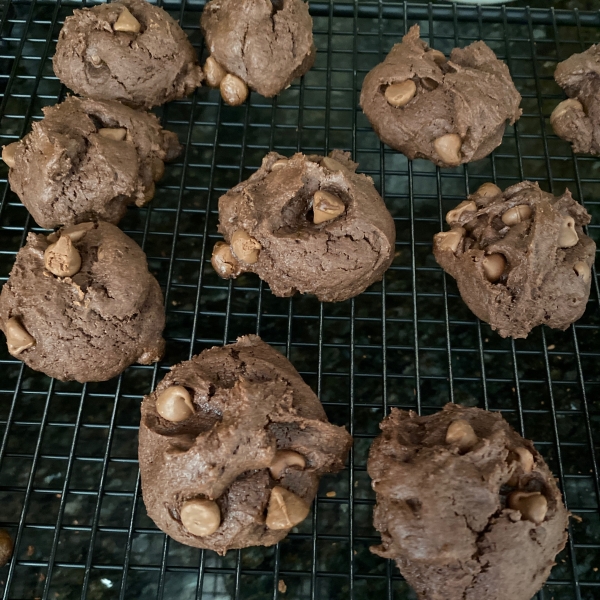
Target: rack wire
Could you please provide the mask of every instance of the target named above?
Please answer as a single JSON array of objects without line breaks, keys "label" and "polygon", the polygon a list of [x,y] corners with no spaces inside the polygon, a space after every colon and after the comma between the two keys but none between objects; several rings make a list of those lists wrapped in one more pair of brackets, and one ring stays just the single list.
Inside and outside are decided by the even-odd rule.
[{"label": "rack wire", "polygon": [[[368,447],[391,406],[431,413],[449,401],[498,410],[526,437],[533,439],[558,478],[572,517],[569,541],[539,599],[600,599],[600,495],[598,449],[600,434],[600,296],[596,272],[586,315],[564,333],[539,327],[525,341],[504,340],[476,319],[461,301],[454,282],[436,264],[431,253],[431,237],[442,228],[444,213],[485,181],[493,180],[503,188],[522,179],[537,180],[544,189],[560,194],[567,185],[593,216],[590,236],[600,239],[600,161],[577,155],[551,132],[548,116],[563,95],[552,76],[556,63],[600,40],[600,14],[540,9],[364,2],[311,4],[318,55],[316,65],[305,77],[272,101],[253,93],[244,107],[223,106],[216,91],[201,88],[194,96],[158,110],[164,126],[178,133],[186,153],[170,166],[149,207],[130,210],[120,226],[142,245],[165,294],[167,354],[160,365],[131,367],[110,382],[83,385],[52,380],[14,360],[0,343],[0,522],[15,538],[15,556],[0,572],[0,594],[3,598],[236,600],[249,599],[415,599],[393,564],[368,553],[378,538],[370,522],[374,499],[365,467]],[[254,331],[287,355],[320,397],[332,422],[348,426],[356,441],[346,471],[323,480],[310,517],[276,547],[230,551],[225,557],[180,545],[160,532],[148,518],[141,498],[137,458],[137,435],[140,401],[164,375],[168,367],[205,349]],[[323,305],[311,297],[277,298],[253,274],[225,283],[210,268],[210,251],[217,238],[217,197],[255,171],[266,151],[323,153],[335,148],[351,150],[362,171],[372,176],[394,217],[397,230],[396,259],[383,281],[351,301]],[[416,21],[429,44],[445,52],[483,38],[508,65],[522,97],[523,115],[491,157],[456,169],[439,169],[425,161],[412,162],[380,143],[357,105],[362,79]],[[29,131],[31,121],[42,117],[41,108],[63,100],[67,92],[53,74],[51,59],[61,24],[80,1],[6,0],[0,6],[0,144],[11,143]],[[4,164],[0,168],[0,284],[5,281],[28,231],[40,231],[8,186]],[[204,51],[199,25],[202,2],[162,4],[180,23],[201,55]]]}]

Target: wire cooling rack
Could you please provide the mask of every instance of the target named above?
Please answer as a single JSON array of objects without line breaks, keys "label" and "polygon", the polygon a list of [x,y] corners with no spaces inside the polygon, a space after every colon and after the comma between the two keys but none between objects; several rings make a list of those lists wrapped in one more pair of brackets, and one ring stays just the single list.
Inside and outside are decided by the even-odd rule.
[{"label": "wire cooling rack", "polygon": [[[393,564],[370,554],[367,548],[378,540],[370,522],[374,499],[365,467],[368,448],[391,405],[430,413],[451,401],[498,410],[526,437],[533,439],[558,478],[572,514],[569,541],[539,599],[600,599],[600,532],[598,458],[600,431],[600,318],[598,282],[595,278],[585,317],[564,333],[538,327],[525,341],[502,340],[465,307],[451,278],[445,276],[431,255],[431,237],[442,228],[444,213],[485,181],[495,180],[502,188],[526,178],[559,195],[567,186],[595,217],[589,233],[600,241],[600,161],[572,154],[567,144],[554,137],[547,117],[563,95],[551,77],[557,62],[600,40],[600,13],[359,2],[311,5],[318,53],[315,68],[272,102],[253,93],[244,107],[223,106],[217,92],[202,88],[191,99],[171,104],[158,111],[165,126],[177,132],[186,149],[178,163],[170,165],[150,207],[130,210],[120,226],[143,246],[166,295],[168,353],[160,366],[132,366],[122,376],[105,383],[83,385],[53,381],[12,358],[0,342],[0,522],[16,539],[13,560],[0,571],[0,594],[4,598],[214,600],[416,598]],[[321,398],[331,421],[348,426],[356,441],[346,471],[323,479],[311,516],[276,547],[231,551],[224,557],[182,546],[161,533],[148,518],[141,498],[137,459],[137,435],[140,401],[164,375],[168,367],[209,347],[254,331],[285,353]],[[310,296],[279,300],[252,274],[229,283],[218,278],[208,263],[217,234],[217,197],[256,169],[266,151],[323,153],[335,148],[351,150],[362,171],[371,175],[395,218],[397,237],[395,261],[383,280],[352,301],[322,305]],[[463,167],[439,170],[427,161],[410,161],[380,144],[357,105],[363,77],[416,21],[428,43],[444,52],[482,38],[507,62],[523,99],[523,116],[491,157]],[[1,7],[0,88],[0,145],[22,138],[45,106],[63,100],[66,91],[53,74],[51,59],[61,23],[80,2],[7,1]],[[39,231],[6,182],[6,166],[0,166],[0,284],[5,281],[28,231]],[[198,24],[202,4],[164,5],[185,29],[200,54],[204,50]]]}]

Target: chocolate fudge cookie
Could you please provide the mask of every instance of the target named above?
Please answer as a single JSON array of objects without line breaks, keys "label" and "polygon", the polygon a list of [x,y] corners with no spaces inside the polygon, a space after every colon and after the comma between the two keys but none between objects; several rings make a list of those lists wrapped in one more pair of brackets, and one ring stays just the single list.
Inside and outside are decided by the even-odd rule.
[{"label": "chocolate fudge cookie", "polygon": [[314,64],[316,51],[313,41],[312,22],[307,3],[302,0],[211,0],[205,7],[201,20],[201,24],[210,53],[204,68],[207,84],[213,87],[220,87],[222,97],[228,104],[237,105],[244,102],[248,94],[248,87],[267,97],[275,96],[290,85],[294,79],[306,73]]},{"label": "chocolate fudge cookie", "polygon": [[334,150],[329,157],[307,156],[299,153],[287,159],[274,152],[268,154],[263,160],[261,168],[246,181],[232,189],[219,199],[219,231],[224,235],[226,243],[218,242],[213,250],[212,264],[221,277],[235,277],[246,271],[254,272],[267,282],[276,296],[290,296],[297,292],[314,294],[322,301],[341,301],[359,294],[374,282],[380,280],[394,258],[395,226],[391,216],[369,177],[355,172],[358,165],[351,161],[349,153]]},{"label": "chocolate fudge cookie", "polygon": [[148,271],[145,254],[135,242],[113,225],[100,222],[74,225],[47,236],[29,233],[26,246],[18,252],[16,262],[0,295],[0,328],[6,336],[9,353],[34,369],[61,380],[92,381],[105,381],[117,375],[134,362],[149,364],[160,359],[164,350],[162,332],[165,322],[162,293],[158,282]]},{"label": "chocolate fudge cookie", "polygon": [[99,219],[116,224],[124,215],[129,204],[143,205],[153,197],[156,183],[163,175],[165,162],[178,157],[181,147],[175,134],[162,129],[157,118],[152,114],[134,110],[117,102],[69,97],[61,104],[43,109],[46,118],[33,124],[31,132],[20,141],[5,147],[1,156],[10,168],[9,179],[11,187],[41,227],[48,228]]},{"label": "chocolate fudge cookie", "polygon": [[139,440],[139,460],[144,500],[148,514],[159,528],[179,542],[224,554],[229,549],[258,545],[269,546],[283,539],[292,528],[307,518],[321,475],[341,471],[352,441],[345,429],[330,424],[318,399],[288,360],[255,335],[238,338],[237,343],[206,350],[191,360],[176,365],[151,394],[143,400]]},{"label": "chocolate fudge cookie", "polygon": [[600,45],[594,45],[584,52],[573,55],[563,62],[559,63],[554,74],[555,80],[564,90],[569,98],[558,105],[553,112],[550,118],[555,133],[561,138],[572,144],[573,152],[582,153],[600,154]]},{"label": "chocolate fudge cookie", "polygon": [[368,73],[363,83],[360,105],[381,140],[411,159],[425,158],[442,167],[451,167],[483,158],[500,145],[507,121],[512,124],[521,116],[519,106],[521,97],[514,85],[507,67],[483,41],[477,41],[465,48],[452,50],[449,61],[440,51],[429,48],[419,37],[419,25],[414,25],[399,44],[394,46],[384,61]]},{"label": "chocolate fudge cookie", "polygon": [[190,95],[202,82],[203,74],[194,49],[179,24],[162,9],[142,0],[121,0],[75,11],[72,16],[66,18],[59,36],[53,61],[54,70],[59,79],[77,94],[102,100],[117,100],[135,107],[149,108]]},{"label": "chocolate fudge cookie", "polygon": [[449,404],[442,411],[426,417],[396,409],[381,423],[382,434],[375,440],[370,451],[367,467],[377,499],[374,515],[374,526],[382,535],[382,545],[370,548],[376,555],[395,560],[401,572],[421,600],[529,600],[541,587],[550,573],[555,557],[566,544],[568,516],[553,476],[532,443],[516,433],[500,414]]},{"label": "chocolate fudge cookie", "polygon": [[494,184],[487,183],[445,216],[452,230],[435,235],[433,247],[435,258],[445,271],[456,279],[462,298],[475,315],[487,323],[503,337],[526,338],[533,327],[543,324],[563,330],[584,314],[591,287],[591,270],[595,256],[595,242],[583,232],[582,227],[590,222],[590,217],[584,207],[574,200],[568,190],[559,198],[542,191],[536,183],[522,182],[506,189],[504,193]]}]

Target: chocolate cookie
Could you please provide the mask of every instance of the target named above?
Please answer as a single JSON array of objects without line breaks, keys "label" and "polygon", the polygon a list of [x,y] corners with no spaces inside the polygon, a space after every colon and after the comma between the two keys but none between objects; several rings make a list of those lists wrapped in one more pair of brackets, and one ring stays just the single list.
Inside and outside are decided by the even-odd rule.
[{"label": "chocolate cookie", "polygon": [[312,22],[307,3],[302,0],[212,0],[206,4],[200,21],[210,53],[204,68],[208,85],[220,88],[222,97],[228,104],[237,105],[244,102],[248,94],[248,87],[267,97],[275,96],[290,85],[294,79],[306,73],[314,64],[316,51],[313,41]]},{"label": "chocolate cookie", "polygon": [[160,529],[181,543],[225,554],[228,549],[275,544],[308,515],[321,475],[341,471],[352,441],[345,429],[330,424],[318,399],[288,360],[255,335],[238,338],[237,343],[206,350],[191,360],[176,365],[143,403],[139,439],[139,460],[144,500],[148,514]]},{"label": "chocolate cookie", "polygon": [[307,156],[299,153],[288,159],[274,152],[268,154],[263,160],[261,168],[248,179],[231,190],[219,199],[219,229],[227,243],[218,242],[213,250],[212,264],[221,277],[237,277],[241,272],[252,271],[268,282],[275,296],[290,296],[297,292],[314,294],[322,301],[341,301],[359,294],[374,282],[380,280],[394,258],[395,226],[391,216],[369,177],[355,172],[358,165],[351,161],[349,152],[333,151],[329,157]]},{"label": "chocolate cookie", "polygon": [[507,121],[513,124],[521,115],[520,105],[521,97],[514,85],[507,67],[483,41],[476,41],[464,49],[454,48],[448,61],[440,51],[429,48],[419,37],[419,25],[414,25],[399,44],[394,46],[384,61],[368,73],[363,84],[360,102],[362,109],[381,140],[411,159],[425,158],[442,167],[449,167],[481,159],[500,145]]},{"label": "chocolate cookie", "polygon": [[101,222],[74,225],[47,236],[29,233],[26,246],[18,252],[16,262],[0,295],[0,329],[6,334],[9,353],[25,363],[31,368],[61,380],[92,381],[105,381],[117,375],[134,362],[149,364],[160,359],[164,350],[162,332],[165,322],[162,293],[158,282],[148,271],[145,254],[135,242],[113,225]]},{"label": "chocolate cookie", "polygon": [[202,83],[203,75],[194,49],[179,24],[162,9],[142,0],[121,0],[75,11],[73,15],[66,18],[59,36],[53,61],[54,70],[59,79],[77,94],[103,100],[117,100],[135,107],[149,108],[188,96]]},{"label": "chocolate cookie", "polygon": [[383,433],[375,440],[370,451],[367,467],[377,499],[374,515],[374,526],[382,535],[382,545],[370,548],[376,555],[395,560],[401,572],[421,600],[529,600],[541,587],[551,571],[555,557],[566,544],[568,516],[553,476],[532,443],[516,433],[500,414],[448,404],[443,411],[425,417],[396,409],[380,424]]},{"label": "chocolate cookie", "polygon": [[569,99],[562,102],[555,108],[550,118],[551,123],[556,134],[561,138],[572,144],[573,152],[582,153],[600,154],[600,45],[593,45],[583,53],[575,54],[557,65],[554,75],[556,81],[565,91]]},{"label": "chocolate cookie", "polygon": [[155,185],[164,172],[164,163],[177,157],[181,149],[176,134],[162,129],[157,118],[152,114],[134,110],[117,102],[69,97],[61,104],[43,109],[45,117],[42,121],[33,123],[31,132],[21,140],[3,148],[2,158],[10,168],[9,179],[11,187],[41,227],[48,228],[99,219],[116,224],[124,215],[129,204],[143,205],[154,197]]},{"label": "chocolate cookie", "polygon": [[445,216],[452,230],[435,235],[433,247],[435,258],[445,271],[455,278],[462,298],[477,317],[486,322],[503,337],[526,338],[533,327],[543,324],[563,330],[584,314],[591,287],[591,270],[595,256],[595,242],[583,232],[582,227],[590,222],[590,217],[584,207],[574,200],[568,190],[559,198],[542,191],[536,183],[522,182],[506,189],[504,193],[494,184],[487,183]]}]

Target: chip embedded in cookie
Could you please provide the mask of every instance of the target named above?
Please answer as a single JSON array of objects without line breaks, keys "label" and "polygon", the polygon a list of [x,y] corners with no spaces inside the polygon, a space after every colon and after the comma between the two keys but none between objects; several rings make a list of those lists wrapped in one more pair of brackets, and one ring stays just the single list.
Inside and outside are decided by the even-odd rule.
[{"label": "chip embedded in cookie", "polygon": [[600,44],[592,46],[584,52],[573,55],[566,60],[558,64],[554,74],[555,80],[565,91],[569,98],[558,105],[551,114],[550,120],[555,133],[561,138],[572,144],[573,152],[600,155]]},{"label": "chip embedded in cookie", "polygon": [[369,72],[365,78],[359,103],[381,141],[412,159],[425,157],[441,167],[452,167],[484,158],[500,145],[507,122],[512,124],[522,115],[519,106],[521,97],[514,85],[507,67],[482,40],[462,49],[454,48],[448,61],[442,52],[428,47],[419,37],[420,28],[415,24],[399,43],[394,46],[384,61]]},{"label": "chip embedded in cookie", "polygon": [[176,365],[142,404],[139,440],[139,459],[143,496],[148,514],[160,529],[181,543],[225,554],[228,549],[274,545],[307,517],[322,475],[341,471],[353,439],[344,428],[330,424],[317,397],[286,358],[255,335],[238,338],[236,343],[206,350],[191,360]]},{"label": "chip embedded in cookie", "polygon": [[441,412],[421,417],[412,411],[393,410],[380,425],[382,433],[374,442],[369,453],[367,468],[377,500],[374,512],[374,526],[381,534],[381,545],[370,548],[376,555],[395,560],[402,574],[417,593],[420,600],[530,600],[543,585],[567,539],[568,514],[552,473],[531,442],[521,437],[498,413],[448,403]]},{"label": "chip embedded in cookie", "polygon": [[76,10],[72,16],[66,18],[57,43],[53,63],[55,73],[64,84],[76,93],[87,97],[105,100],[117,100],[134,107],[149,108],[190,95],[203,81],[204,75],[197,61],[196,52],[179,24],[161,8],[142,0],[120,0],[113,2]]},{"label": "chip embedded in cookie", "polygon": [[102,222],[96,223],[88,222],[64,228],[48,236],[29,233],[26,246],[18,252],[15,264],[0,295],[0,329],[5,333],[9,353],[35,370],[64,381],[105,381],[117,375],[134,362],[149,364],[161,359],[165,344],[162,334],[165,322],[162,292],[156,279],[149,273],[145,254],[135,242],[113,225]]},{"label": "chip embedded in cookie", "polygon": [[118,102],[69,97],[61,104],[43,109],[45,119],[33,123],[31,132],[20,141],[5,147],[2,156],[10,168],[9,179],[11,187],[41,227],[50,228],[98,219],[116,224],[124,215],[129,204],[142,206],[154,197],[155,183],[160,180],[164,172],[164,162],[174,160],[182,150],[176,134],[163,129],[154,114],[134,110]]},{"label": "chip embedded in cookie", "polygon": [[312,23],[307,3],[302,0],[212,0],[205,6],[201,21],[201,25],[210,54],[205,63],[204,70],[207,84],[212,87],[218,87],[225,102],[235,106],[243,103],[248,96],[249,88],[266,97],[273,97],[289,86],[293,80],[307,72],[314,65],[316,50],[313,40]]},{"label": "chip embedded in cookie", "polygon": [[595,256],[595,242],[582,231],[591,219],[584,207],[574,200],[568,190],[559,198],[542,191],[537,183],[521,182],[502,191],[495,184],[487,183],[445,216],[451,230],[439,233],[434,237],[433,251],[436,259],[443,269],[456,279],[461,296],[470,309],[503,337],[525,338],[534,327],[543,324],[563,330],[583,315],[590,292],[591,272]]},{"label": "chip embedded in cookie", "polygon": [[357,166],[350,158],[350,154],[336,150],[326,157],[298,153],[288,159],[272,151],[264,158],[261,168],[248,179],[232,189],[219,199],[219,229],[227,242],[218,242],[213,250],[212,264],[220,276],[227,278],[236,277],[243,272],[254,272],[268,283],[276,296],[290,296],[297,292],[314,294],[322,301],[341,301],[362,293],[369,285],[381,279],[393,260],[395,237],[394,221],[369,176],[355,173]]}]

